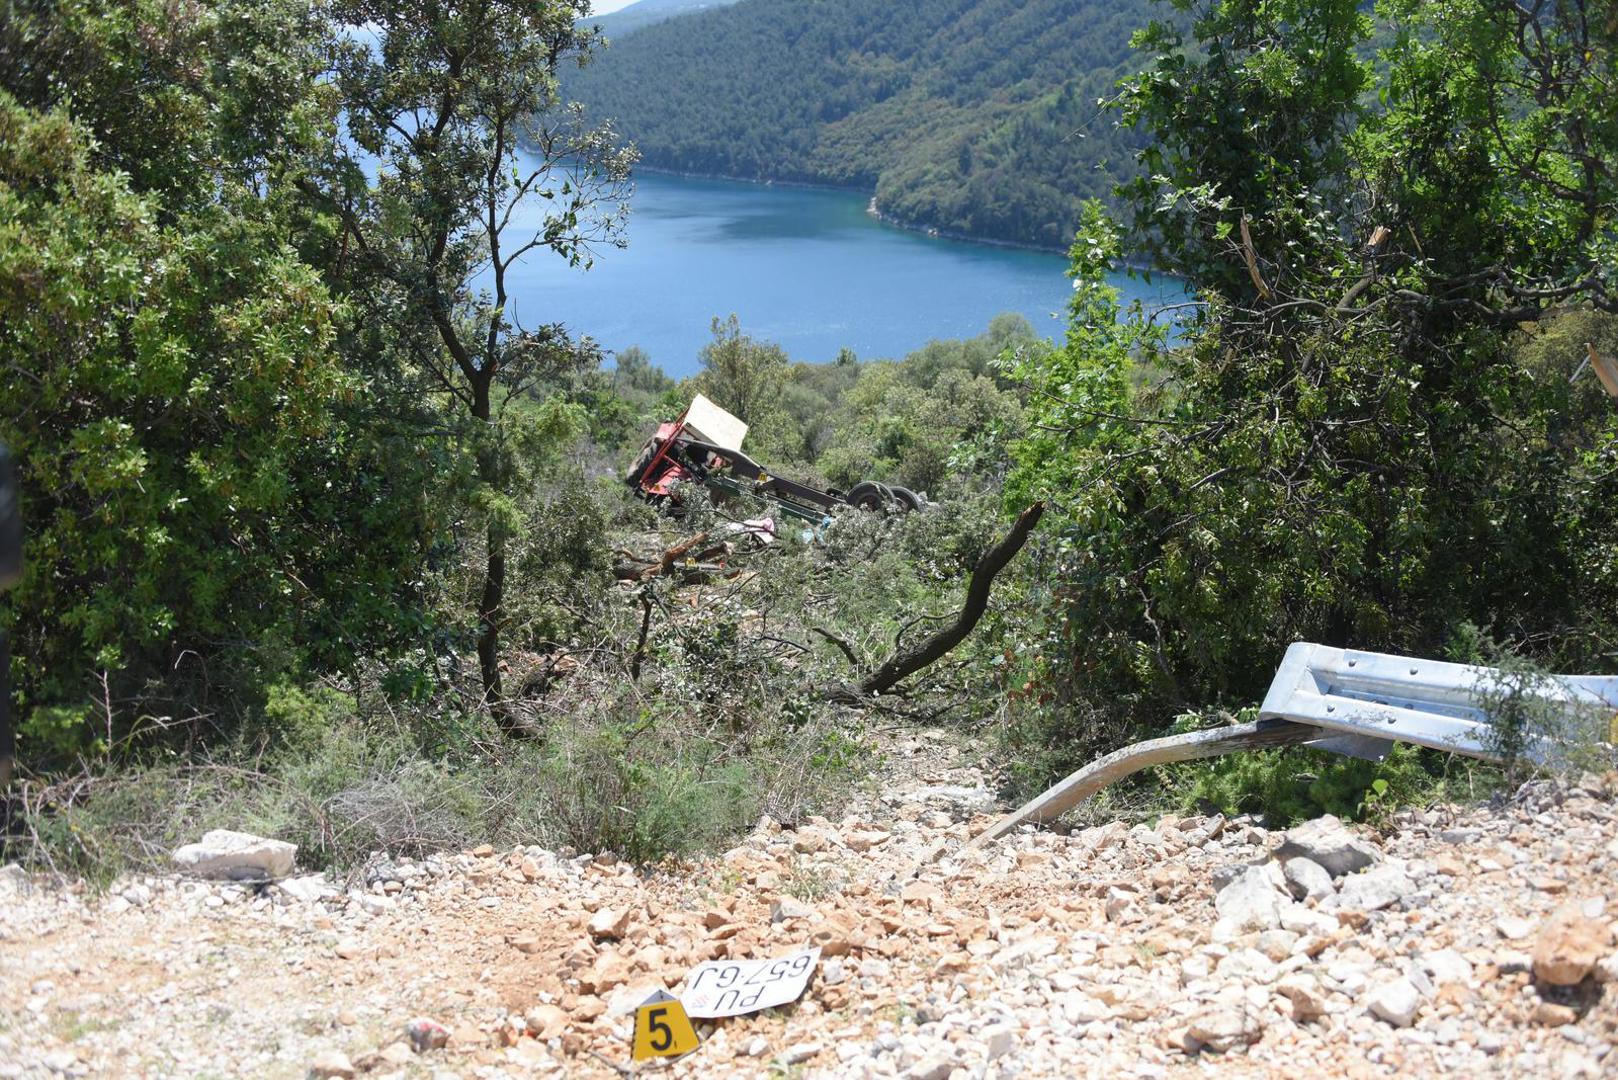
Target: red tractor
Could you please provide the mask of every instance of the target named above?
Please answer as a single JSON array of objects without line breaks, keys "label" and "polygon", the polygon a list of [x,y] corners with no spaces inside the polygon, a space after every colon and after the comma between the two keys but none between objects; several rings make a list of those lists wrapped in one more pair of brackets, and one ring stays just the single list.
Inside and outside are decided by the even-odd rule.
[{"label": "red tractor", "polygon": [[823,490],[775,476],[740,450],[749,426],[699,393],[677,420],[662,423],[641,450],[625,479],[642,497],[674,514],[679,512],[679,484],[699,484],[721,496],[746,494],[767,500],[789,515],[817,525],[837,506],[906,512],[924,507],[924,498],[910,489],[867,481],[856,485],[846,493],[834,489]]}]

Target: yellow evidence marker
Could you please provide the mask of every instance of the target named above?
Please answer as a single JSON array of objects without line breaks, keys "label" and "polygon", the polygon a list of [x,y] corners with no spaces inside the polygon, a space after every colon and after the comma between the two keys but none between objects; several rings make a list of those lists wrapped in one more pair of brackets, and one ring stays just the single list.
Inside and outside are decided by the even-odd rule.
[{"label": "yellow evidence marker", "polygon": [[659,989],[637,1008],[633,1037],[632,1060],[639,1061],[651,1058],[681,1056],[698,1048],[700,1040],[680,1001]]}]

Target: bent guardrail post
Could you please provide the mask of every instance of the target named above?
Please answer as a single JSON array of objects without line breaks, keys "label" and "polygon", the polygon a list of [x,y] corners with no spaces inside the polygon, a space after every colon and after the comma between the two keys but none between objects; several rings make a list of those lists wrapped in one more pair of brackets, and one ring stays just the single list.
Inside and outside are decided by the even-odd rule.
[{"label": "bent guardrail post", "polygon": [[1024,822],[1049,822],[1105,788],[1134,773],[1152,766],[1214,757],[1236,751],[1306,743],[1320,737],[1319,728],[1283,720],[1262,720],[1252,723],[1202,730],[1136,743],[1097,759],[999,820],[960,849],[966,851],[986,845]]},{"label": "bent guardrail post", "polygon": [[[1334,648],[1300,641],[1289,647],[1265,697],[1257,722],[1174,735],[1133,744],[1095,760],[999,820],[959,849],[959,854],[985,846],[1022,824],[1052,821],[1111,784],[1148,767],[1282,745],[1304,745],[1377,761],[1398,741],[1490,760],[1502,759],[1500,735],[1485,707],[1492,699],[1510,697],[1551,714],[1576,719],[1583,713],[1611,719],[1618,710],[1618,676],[1516,676],[1493,668]],[[1523,731],[1515,750],[1538,765],[1552,762],[1561,747],[1555,733]],[[940,846],[910,869],[909,876],[944,853]]]}]

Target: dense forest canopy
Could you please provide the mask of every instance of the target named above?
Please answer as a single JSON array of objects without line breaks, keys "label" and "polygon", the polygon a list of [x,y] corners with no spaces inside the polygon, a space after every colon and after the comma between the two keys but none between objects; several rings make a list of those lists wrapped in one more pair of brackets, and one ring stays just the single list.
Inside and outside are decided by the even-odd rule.
[{"label": "dense forest canopy", "polygon": [[1149,0],[920,0],[896,5],[840,0],[809,4],[785,0],[748,0],[736,6],[673,20],[616,40],[595,65],[569,78],[567,88],[597,116],[611,117],[639,149],[644,164],[676,171],[843,185],[874,193],[879,211],[905,223],[970,235],[1062,248],[1071,240],[1084,197],[1110,198],[1114,184],[1134,175],[1135,139],[1098,105],[1130,69],[1129,36],[1153,14]]},{"label": "dense forest canopy", "polygon": [[639,0],[608,14],[586,16],[584,21],[593,28],[597,28],[614,40],[633,31],[674,18],[728,5],[739,0]]}]

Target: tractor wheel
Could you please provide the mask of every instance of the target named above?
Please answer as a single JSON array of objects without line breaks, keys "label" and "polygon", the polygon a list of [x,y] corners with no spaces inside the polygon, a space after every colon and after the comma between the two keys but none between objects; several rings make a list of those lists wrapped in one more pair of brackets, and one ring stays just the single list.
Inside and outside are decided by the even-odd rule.
[{"label": "tractor wheel", "polygon": [[891,491],[899,510],[906,513],[922,509],[925,504],[924,499],[917,493],[907,488],[899,486],[892,486]]},{"label": "tractor wheel", "polygon": [[892,491],[885,485],[868,480],[855,485],[848,493],[846,499],[849,504],[864,510],[884,510],[892,504],[894,496]]}]

